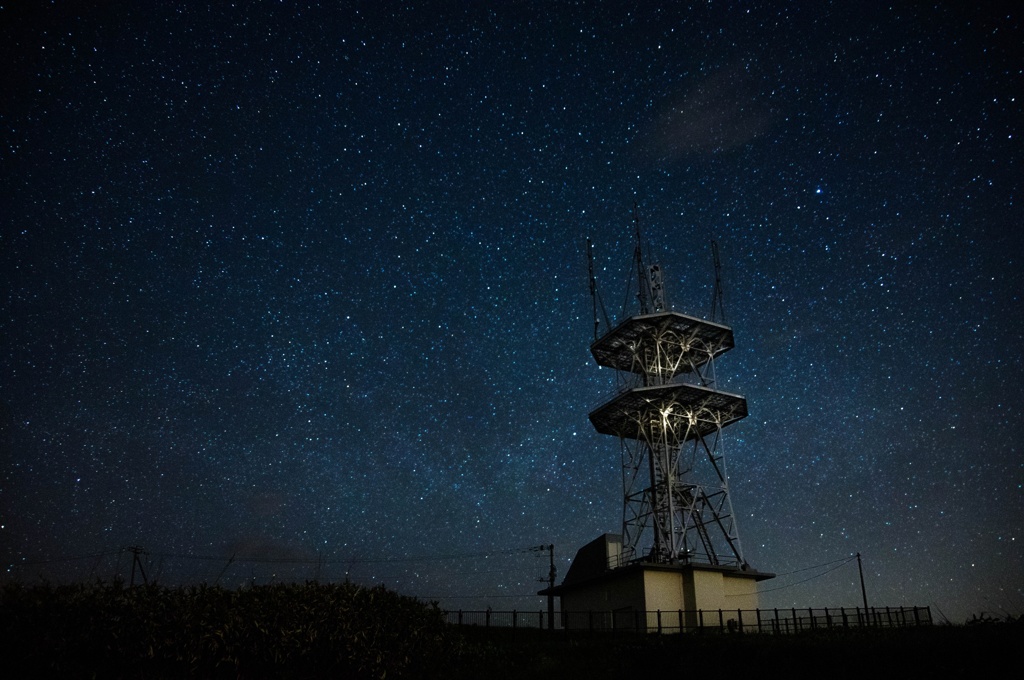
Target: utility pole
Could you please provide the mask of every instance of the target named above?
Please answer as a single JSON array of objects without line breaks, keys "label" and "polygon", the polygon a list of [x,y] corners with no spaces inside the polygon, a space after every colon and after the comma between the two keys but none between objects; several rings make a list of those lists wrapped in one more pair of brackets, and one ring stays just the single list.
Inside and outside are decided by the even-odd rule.
[{"label": "utility pole", "polygon": [[530,550],[536,552],[549,551],[549,571],[547,579],[542,578],[538,579],[542,583],[546,581],[548,585],[547,598],[548,630],[555,630],[554,599],[554,595],[552,591],[555,585],[555,581],[557,573],[553,558],[554,544],[536,546]]},{"label": "utility pole", "polygon": [[131,588],[134,584],[135,569],[137,564],[141,573],[144,583],[148,585],[148,580],[141,560],[139,555],[148,555],[148,552],[138,546],[131,546],[126,549],[133,554],[132,570],[130,580],[130,586]]},{"label": "utility pole", "polygon": [[856,555],[858,566],[864,611],[865,611],[865,617],[869,617],[868,610],[868,603],[866,595],[862,565],[861,555],[858,551]]},{"label": "utility pole", "polygon": [[548,628],[553,631],[555,629],[554,614],[554,596],[551,590],[555,587],[556,571],[553,558],[553,552],[554,548],[553,544],[549,544],[548,548],[549,554],[549,563],[550,563],[548,580],[549,592],[547,597],[548,611]]}]

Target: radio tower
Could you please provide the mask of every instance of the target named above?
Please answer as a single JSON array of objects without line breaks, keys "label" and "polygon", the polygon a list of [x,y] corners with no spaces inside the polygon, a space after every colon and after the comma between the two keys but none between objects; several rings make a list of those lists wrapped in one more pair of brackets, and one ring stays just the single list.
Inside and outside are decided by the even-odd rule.
[{"label": "radio tower", "polygon": [[[722,323],[700,319],[671,310],[666,301],[660,265],[645,263],[637,209],[634,205],[636,241],[633,264],[637,290],[638,311],[598,338],[595,303],[595,340],[589,349],[599,365],[616,370],[621,390],[614,397],[588,415],[597,432],[615,436],[620,440],[623,502],[621,552],[616,567],[637,562],[680,565],[701,564],[746,568],[729,494],[722,430],[748,415],[744,397],[715,389],[715,360],[734,346],[733,330]],[[712,315],[722,317],[717,244],[713,247],[716,275]],[[591,272],[591,292],[596,289]]]}]

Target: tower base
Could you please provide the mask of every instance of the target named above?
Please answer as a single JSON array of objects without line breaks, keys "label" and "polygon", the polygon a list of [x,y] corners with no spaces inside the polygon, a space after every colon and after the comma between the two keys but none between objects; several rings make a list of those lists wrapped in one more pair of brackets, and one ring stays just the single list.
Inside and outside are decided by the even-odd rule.
[{"label": "tower base", "polygon": [[564,628],[610,628],[619,627],[651,632],[678,627],[681,631],[704,626],[703,618],[710,615],[734,618],[742,611],[758,609],[756,582],[773,578],[774,574],[756,571],[749,568],[692,563],[686,564],[659,564],[640,561],[618,566],[622,540],[620,535],[605,534],[579,550],[562,584],[538,593],[560,597]]}]

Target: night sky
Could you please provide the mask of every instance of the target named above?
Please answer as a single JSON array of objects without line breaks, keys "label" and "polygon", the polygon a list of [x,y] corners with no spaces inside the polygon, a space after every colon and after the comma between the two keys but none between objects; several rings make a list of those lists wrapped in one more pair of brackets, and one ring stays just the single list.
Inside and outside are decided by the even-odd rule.
[{"label": "night sky", "polygon": [[142,546],[147,575],[164,583],[242,584],[314,579],[384,585],[449,607],[540,610],[548,557],[528,548],[554,543],[560,582],[577,547],[621,525],[621,474],[617,441],[594,432],[586,414],[611,396],[616,380],[588,354],[593,332],[585,243],[593,238],[598,285],[612,315],[620,318],[633,247],[633,202],[676,311],[708,318],[714,277],[710,240],[721,250],[726,321],[735,329],[736,348],[717,361],[718,387],[747,397],[750,417],[726,430],[725,448],[740,537],[750,565],[781,576],[761,584],[763,607],[859,605],[855,552],[862,553],[870,605],[932,605],[935,620],[1024,613],[1024,461],[1022,454],[1024,219],[1021,202],[1024,57],[1020,12],[961,9],[961,3],[521,2],[406,3],[19,2],[0,5],[2,169],[0,173],[0,556],[6,577],[28,582],[129,578],[132,546]]}]

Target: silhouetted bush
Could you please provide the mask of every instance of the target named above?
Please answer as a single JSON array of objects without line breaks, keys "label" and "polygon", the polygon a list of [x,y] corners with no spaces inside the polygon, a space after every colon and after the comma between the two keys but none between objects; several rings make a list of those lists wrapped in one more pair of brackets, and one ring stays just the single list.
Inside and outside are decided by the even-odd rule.
[{"label": "silhouetted bush", "polygon": [[440,609],[378,587],[369,589],[350,584],[282,584],[235,590],[206,586],[171,589],[154,585],[130,588],[119,582],[60,586],[7,584],[0,592],[0,626],[7,667],[20,667],[40,676],[150,677],[164,675],[214,677],[439,677],[460,656],[461,636],[445,624]]},{"label": "silhouetted bush", "polygon": [[977,675],[1015,665],[1024,625],[985,624],[882,629],[864,628],[821,630],[789,635],[594,633],[446,625],[438,607],[379,588],[368,589],[351,584],[282,584],[234,590],[204,586],[171,589],[157,586],[128,587],[117,582],[61,586],[8,584],[0,589],[0,649],[6,670],[22,669],[17,677],[248,678],[423,678],[511,680],[580,677],[596,680],[649,675],[731,675],[756,673],[769,669],[788,678],[862,678],[869,674],[903,677]]}]

